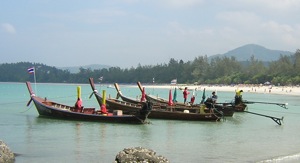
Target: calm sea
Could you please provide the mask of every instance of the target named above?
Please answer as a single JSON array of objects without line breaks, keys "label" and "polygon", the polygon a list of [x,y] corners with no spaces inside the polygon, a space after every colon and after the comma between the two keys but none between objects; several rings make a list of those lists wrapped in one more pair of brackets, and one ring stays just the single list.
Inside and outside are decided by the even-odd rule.
[{"label": "calm sea", "polygon": [[[139,146],[155,150],[157,154],[162,155],[169,159],[171,163],[195,162],[300,162],[300,121],[299,96],[289,96],[266,94],[255,94],[244,92],[243,97],[249,101],[256,101],[288,103],[288,109],[284,109],[276,105],[256,104],[248,104],[248,110],[254,112],[281,118],[284,117],[283,125],[279,126],[272,119],[247,113],[235,113],[233,117],[227,117],[225,121],[217,122],[200,122],[157,120],[150,119],[151,123],[144,125],[113,124],[107,123],[72,121],[52,119],[40,117],[33,104],[26,108],[29,96],[25,83],[0,83],[0,139],[7,143],[13,152],[19,154],[16,158],[16,163],[49,162],[91,162],[108,163],[113,162],[117,153],[125,148]],[[73,105],[76,100],[76,88],[79,84],[31,84],[37,95],[59,102]],[[83,105],[99,108],[95,98],[88,99],[92,91],[88,84],[80,84],[82,91]],[[139,96],[140,92],[137,86],[127,86],[121,85],[121,89],[124,95],[135,97]],[[218,102],[230,102],[233,98],[235,92],[222,92],[217,92],[219,97]],[[146,89],[146,92],[168,98],[168,89]],[[116,97],[116,90],[107,85],[97,86],[98,91],[105,89],[110,97]],[[196,102],[200,101],[203,92],[197,91]],[[177,99],[182,101],[182,94],[178,93]],[[207,91],[206,95],[210,96],[211,92]]]}]

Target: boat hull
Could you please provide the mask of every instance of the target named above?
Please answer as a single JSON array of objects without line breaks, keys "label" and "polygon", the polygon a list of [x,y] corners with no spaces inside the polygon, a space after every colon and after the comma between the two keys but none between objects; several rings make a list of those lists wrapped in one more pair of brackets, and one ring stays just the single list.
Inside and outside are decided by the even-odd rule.
[{"label": "boat hull", "polygon": [[156,119],[176,120],[180,120],[197,121],[218,121],[222,118],[212,114],[206,114],[190,113],[186,113],[178,111],[170,111],[156,110],[152,110],[151,114],[147,117],[149,118]]},{"label": "boat hull", "polygon": [[41,102],[35,98],[33,96],[33,101],[39,114],[39,115],[44,116],[55,118],[64,119],[76,120],[91,121],[101,122],[120,123],[135,123],[140,124],[145,123],[145,119],[144,118],[133,115],[124,115],[120,116],[116,115],[90,114],[82,113],[78,112],[74,112],[67,109],[61,110],[63,109],[57,109],[57,108],[45,105]]}]

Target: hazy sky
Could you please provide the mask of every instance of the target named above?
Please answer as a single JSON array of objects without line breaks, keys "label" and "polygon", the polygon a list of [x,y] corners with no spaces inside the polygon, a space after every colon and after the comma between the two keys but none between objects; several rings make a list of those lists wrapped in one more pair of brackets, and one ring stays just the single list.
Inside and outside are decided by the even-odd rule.
[{"label": "hazy sky", "polygon": [[245,44],[258,44],[272,50],[285,50],[293,52],[300,48],[300,0],[105,0],[0,0],[0,49],[1,63],[12,63],[24,61],[35,62],[57,67],[70,66],[82,66],[90,64],[102,64],[124,68],[136,67],[139,63],[143,65],[154,65],[168,62],[172,58],[177,60],[192,61],[196,56],[221,54]]}]

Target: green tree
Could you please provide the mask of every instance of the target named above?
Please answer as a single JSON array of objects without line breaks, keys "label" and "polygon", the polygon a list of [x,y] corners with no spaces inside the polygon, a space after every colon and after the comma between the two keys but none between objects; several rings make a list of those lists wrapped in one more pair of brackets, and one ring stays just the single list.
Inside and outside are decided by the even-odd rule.
[{"label": "green tree", "polygon": [[293,70],[293,65],[289,57],[287,56],[285,56],[281,55],[279,59],[279,60],[271,62],[269,66],[268,72],[267,73],[273,76],[290,76],[292,74]]},{"label": "green tree", "polygon": [[204,83],[208,76],[209,64],[207,56],[199,56],[198,58],[197,56],[191,64],[192,68],[192,72],[191,74],[193,78],[194,78],[196,82],[200,83]]}]

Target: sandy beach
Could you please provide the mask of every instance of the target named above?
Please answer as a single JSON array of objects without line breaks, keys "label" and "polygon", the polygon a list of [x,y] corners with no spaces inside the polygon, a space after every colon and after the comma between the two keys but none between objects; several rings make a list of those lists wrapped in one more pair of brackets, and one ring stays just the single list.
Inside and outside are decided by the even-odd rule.
[{"label": "sandy beach", "polygon": [[215,85],[143,85],[143,87],[148,88],[160,88],[169,89],[167,88],[173,89],[176,87],[180,89],[184,89],[184,87],[188,87],[190,91],[195,89],[200,90],[206,89],[206,91],[214,91],[218,92],[222,91],[229,92],[234,92],[239,89],[239,90],[243,90],[243,92],[260,93],[266,94],[266,93],[270,94],[274,94],[289,95],[300,96],[300,87],[298,86],[276,86],[256,85],[241,85],[227,86],[221,85],[223,86]]}]

